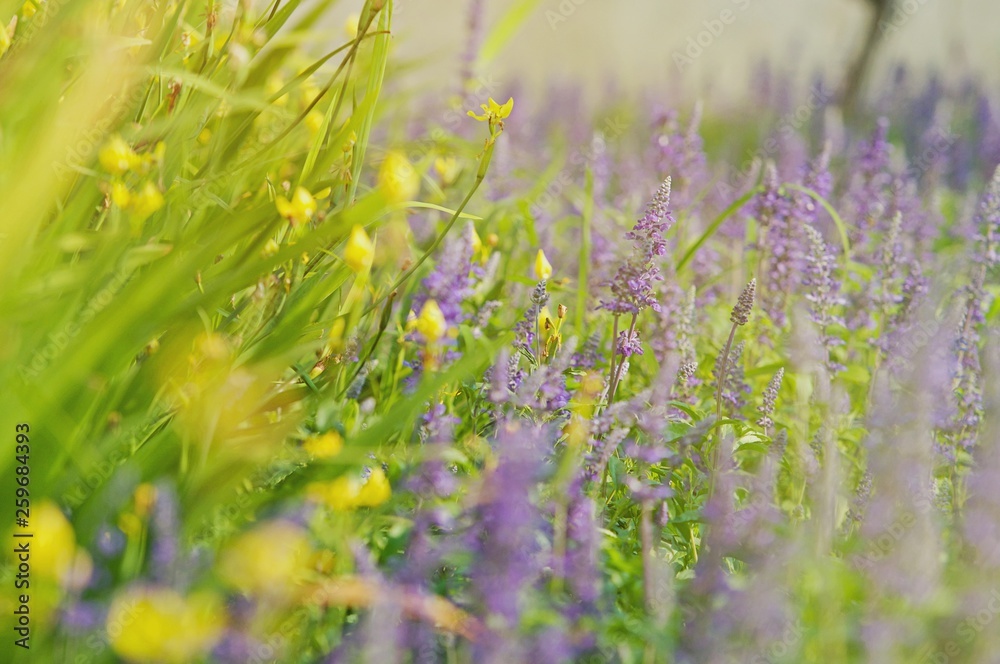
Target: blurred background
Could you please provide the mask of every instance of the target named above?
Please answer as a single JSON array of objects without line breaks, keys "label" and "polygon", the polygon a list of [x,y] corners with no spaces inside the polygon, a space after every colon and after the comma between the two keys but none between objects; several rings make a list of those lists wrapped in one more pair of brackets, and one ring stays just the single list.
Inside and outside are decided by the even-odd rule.
[{"label": "blurred background", "polygon": [[[534,89],[560,82],[579,82],[593,101],[612,80],[625,92],[668,86],[671,91],[686,97],[728,98],[745,96],[752,71],[764,58],[802,79],[818,71],[838,78],[863,46],[872,9],[867,0],[483,0],[485,15],[482,30],[485,35],[512,10],[523,9],[527,14],[520,26],[488,62],[480,62],[479,71],[504,85],[514,81]],[[875,56],[871,81],[884,81],[887,68],[901,62],[911,65],[915,73],[970,74],[996,81],[1000,78],[1000,3],[995,0],[898,0]],[[395,22],[398,60],[420,63],[422,86],[453,85],[459,75],[458,57],[466,46],[470,8],[478,0],[398,0]]]}]

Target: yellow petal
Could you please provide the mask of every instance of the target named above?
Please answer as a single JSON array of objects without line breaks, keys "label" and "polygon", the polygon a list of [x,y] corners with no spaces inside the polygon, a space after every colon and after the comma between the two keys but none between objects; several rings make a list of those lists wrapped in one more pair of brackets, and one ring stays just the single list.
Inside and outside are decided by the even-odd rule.
[{"label": "yellow petal", "polygon": [[418,195],[420,184],[420,177],[413,166],[403,153],[394,150],[387,153],[381,165],[378,176],[378,184],[381,191],[390,202],[397,203],[414,199]]},{"label": "yellow petal", "polygon": [[355,272],[360,272],[368,268],[372,263],[374,255],[374,246],[371,240],[361,225],[355,225],[352,229],[351,234],[345,248],[344,259],[348,266]]},{"label": "yellow petal", "polygon": [[534,268],[536,278],[540,280],[546,280],[551,277],[553,270],[552,266],[543,252],[540,248],[536,256]]},{"label": "yellow petal", "polygon": [[425,302],[417,319],[416,326],[417,331],[429,342],[434,342],[442,339],[447,331],[447,323],[441,310],[435,300],[430,299]]}]

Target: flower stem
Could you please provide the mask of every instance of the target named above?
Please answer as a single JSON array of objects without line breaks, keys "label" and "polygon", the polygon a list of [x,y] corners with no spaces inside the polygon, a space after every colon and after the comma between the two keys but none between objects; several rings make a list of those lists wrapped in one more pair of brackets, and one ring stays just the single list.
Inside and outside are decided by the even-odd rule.
[{"label": "flower stem", "polygon": [[[727,377],[729,356],[738,324],[733,323],[722,357],[722,361],[719,371],[716,399],[716,424],[721,420],[722,393]],[[720,430],[717,429],[715,435],[715,443],[712,449],[711,456],[709,491],[710,498],[714,493],[715,479],[719,468],[720,456],[720,451],[722,440]]]},{"label": "flower stem", "polygon": [[[612,381],[609,387],[609,392],[608,405],[612,403],[616,394],[625,362],[625,357],[623,356],[613,375]],[[637,320],[637,314],[633,314],[627,335],[630,339],[634,333]],[[617,333],[613,343],[617,344]],[[615,346],[616,351],[618,346]]]}]

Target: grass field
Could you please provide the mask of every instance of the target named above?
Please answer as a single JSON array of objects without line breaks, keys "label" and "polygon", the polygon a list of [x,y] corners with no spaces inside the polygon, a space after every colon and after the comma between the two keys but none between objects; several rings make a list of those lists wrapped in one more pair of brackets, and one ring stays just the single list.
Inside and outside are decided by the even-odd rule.
[{"label": "grass field", "polygon": [[861,112],[844,120],[833,80],[797,81],[766,67],[748,83],[742,107],[686,103],[654,89],[639,97],[610,93],[594,108],[570,85],[537,92],[489,82],[476,65],[513,37],[532,3],[518,3],[502,21],[472,31],[452,94],[414,95],[406,84],[418,64],[393,60],[393,0],[360,0],[346,27],[328,28],[333,2],[210,3],[90,0],[0,1],[0,441],[0,483],[8,510],[0,595],[4,662],[538,662],[767,662],[990,663],[1000,648],[1000,99],[976,79],[927,79],[905,68],[874,86]]}]

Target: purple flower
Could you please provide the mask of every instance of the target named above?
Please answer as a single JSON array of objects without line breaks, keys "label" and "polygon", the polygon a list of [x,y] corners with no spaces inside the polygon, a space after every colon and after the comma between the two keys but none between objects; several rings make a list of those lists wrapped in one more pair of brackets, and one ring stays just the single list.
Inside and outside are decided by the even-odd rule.
[{"label": "purple flower", "polygon": [[809,289],[805,297],[810,304],[810,316],[820,329],[822,343],[827,349],[827,369],[833,375],[844,368],[833,361],[830,353],[834,347],[842,345],[842,340],[831,333],[830,328],[835,325],[842,325],[843,321],[836,311],[843,302],[841,297],[839,284],[833,275],[836,269],[836,257],[829,249],[821,235],[814,227],[808,225],[804,227],[809,241],[810,250],[807,259],[806,274],[802,284]]},{"label": "purple flower", "polygon": [[742,356],[745,346],[745,342],[741,341],[732,348],[727,364],[726,376],[722,377],[719,373],[723,359],[724,348],[720,353],[713,371],[713,375],[717,383],[722,385],[722,400],[731,406],[731,410],[738,411],[746,404],[745,395],[751,393],[751,387],[746,383],[742,360]]},{"label": "purple flower", "polygon": [[764,392],[763,404],[758,409],[762,416],[757,423],[767,431],[774,424],[770,417],[774,411],[777,398],[784,375],[784,368],[779,368],[769,383]]},{"label": "purple flower", "polygon": [[468,316],[463,309],[464,303],[473,295],[475,286],[482,274],[482,268],[472,261],[474,250],[472,236],[474,230],[470,224],[462,234],[448,240],[438,255],[438,261],[434,268],[422,281],[420,291],[414,298],[411,310],[419,312],[427,301],[433,299],[440,309],[449,327],[454,327],[466,320]]},{"label": "purple flower", "polygon": [[623,330],[618,337],[616,350],[623,358],[627,358],[633,355],[642,355],[644,351],[637,331],[631,331]]},{"label": "purple flower", "polygon": [[666,253],[665,234],[674,221],[668,211],[670,200],[671,181],[668,177],[661,185],[648,205],[643,216],[625,236],[632,241],[632,253],[618,269],[613,279],[605,284],[611,291],[611,300],[601,302],[601,307],[615,314],[636,313],[648,307],[658,311],[659,307],[653,285],[662,279],[656,259]]}]

